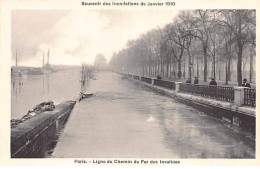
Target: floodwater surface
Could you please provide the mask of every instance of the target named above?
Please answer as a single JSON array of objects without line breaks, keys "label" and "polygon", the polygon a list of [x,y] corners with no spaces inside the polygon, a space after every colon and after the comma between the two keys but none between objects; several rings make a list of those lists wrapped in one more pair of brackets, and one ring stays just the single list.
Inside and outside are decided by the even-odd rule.
[{"label": "floodwater surface", "polygon": [[[96,77],[96,80],[91,80],[87,85],[86,92],[95,94],[90,98],[85,99],[76,104],[60,137],[51,157],[81,158],[184,158],[255,158],[255,140],[250,139],[250,136],[238,129],[226,124],[221,121],[207,115],[187,105],[179,103],[177,100],[158,94],[143,86],[135,84],[129,80],[123,80],[120,75],[110,72],[99,72]],[[68,91],[79,89],[68,89]]]},{"label": "floodwater surface", "polygon": [[21,77],[11,78],[11,117],[12,119],[16,118],[20,118],[24,115],[30,110],[33,110],[34,107],[40,103],[52,100],[56,105],[64,101],[68,100],[72,100],[78,97],[79,91],[81,90],[81,86],[79,83],[79,74],[80,67],[73,69],[67,69],[53,73],[49,74],[33,75],[25,75]]}]

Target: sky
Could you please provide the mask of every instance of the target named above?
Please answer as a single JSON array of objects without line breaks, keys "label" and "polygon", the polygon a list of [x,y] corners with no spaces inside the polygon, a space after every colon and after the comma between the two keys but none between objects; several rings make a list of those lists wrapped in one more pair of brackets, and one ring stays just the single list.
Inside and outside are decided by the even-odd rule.
[{"label": "sky", "polygon": [[126,46],[128,40],[136,39],[142,34],[154,28],[162,27],[166,24],[172,22],[178,11],[171,9],[146,9],[134,9],[129,10],[115,9],[102,9],[98,10],[16,10],[12,11],[11,29],[12,53],[12,65],[15,65],[16,50],[17,50],[18,62],[18,66],[32,66],[36,67],[42,65],[43,54],[46,62],[46,58],[48,49],[50,50],[50,64],[59,65],[81,65],[81,63],[93,64],[96,55],[100,53],[104,55],[108,61],[109,61],[113,53],[117,52]]}]

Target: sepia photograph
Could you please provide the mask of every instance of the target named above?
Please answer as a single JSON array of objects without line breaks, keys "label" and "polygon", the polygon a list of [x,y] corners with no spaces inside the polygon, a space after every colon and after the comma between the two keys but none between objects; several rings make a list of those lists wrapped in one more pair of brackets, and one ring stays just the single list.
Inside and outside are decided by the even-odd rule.
[{"label": "sepia photograph", "polygon": [[[177,4],[173,1],[169,2],[137,1],[106,1],[100,2],[76,2],[80,9],[71,8],[29,9],[19,8],[10,10],[10,48],[4,49],[10,53],[9,63],[5,64],[1,55],[1,70],[7,69],[7,79],[0,83],[8,83],[9,87],[1,90],[9,95],[10,110],[6,123],[8,123],[8,157],[11,161],[17,159],[29,160],[34,159],[71,159],[71,164],[121,164],[178,165],[184,160],[200,159],[217,160],[234,159],[257,160],[257,146],[256,93],[257,83],[256,9],[250,8],[243,9],[225,8],[176,8]],[[140,159],[136,163],[133,159]]]}]

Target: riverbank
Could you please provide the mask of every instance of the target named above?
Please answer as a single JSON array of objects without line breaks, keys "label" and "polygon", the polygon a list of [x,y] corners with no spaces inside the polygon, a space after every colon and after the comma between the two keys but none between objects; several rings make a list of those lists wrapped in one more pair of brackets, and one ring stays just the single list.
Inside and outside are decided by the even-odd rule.
[{"label": "riverbank", "polygon": [[13,128],[11,128],[11,158],[38,158],[45,157],[46,153],[52,149],[56,143],[55,141],[57,136],[57,132],[59,132],[62,128],[66,122],[69,116],[71,111],[76,103],[75,101],[65,101],[56,106],[53,111],[48,111],[39,114],[34,117],[27,120]]},{"label": "riverbank", "polygon": [[137,76],[127,75],[123,75],[126,77],[130,80],[134,82],[145,86],[155,91],[177,99],[182,102],[194,107],[198,108],[204,112],[205,112],[210,115],[220,119],[223,121],[233,125],[233,126],[240,127],[247,130],[255,136],[255,116],[256,116],[254,107],[244,106],[238,106],[231,102],[223,101],[218,100],[207,97],[204,97],[187,93],[182,93],[180,90],[180,86],[178,82],[177,82],[173,84],[174,86],[172,90],[168,88],[155,85],[154,86],[154,81],[153,79],[149,80],[151,78],[146,78],[146,81],[143,76],[143,81],[141,81],[141,77]]}]

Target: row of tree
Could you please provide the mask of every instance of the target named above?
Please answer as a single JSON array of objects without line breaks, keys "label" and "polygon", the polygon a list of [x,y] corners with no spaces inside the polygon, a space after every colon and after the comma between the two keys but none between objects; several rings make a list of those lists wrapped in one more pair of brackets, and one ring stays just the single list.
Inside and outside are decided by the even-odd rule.
[{"label": "row of tree", "polygon": [[[199,69],[203,69],[203,77],[205,82],[207,81],[209,69],[212,71],[212,77],[216,78],[216,65],[225,65],[225,75],[226,85],[230,80],[231,66],[234,61],[237,64],[236,69],[238,86],[242,84],[242,72],[245,61],[250,60],[250,81],[252,80],[253,66],[255,57],[256,25],[256,10],[186,10],[179,12],[178,16],[174,18],[173,22],[168,24],[164,27],[151,30],[135,40],[131,40],[127,43],[127,47],[118,52],[113,54],[110,64],[112,68],[118,71],[126,71],[129,73],[138,73],[144,75],[155,75],[159,74],[166,77],[173,76],[180,78],[184,76],[185,66],[188,66],[188,75],[190,78],[194,75],[199,76]],[[194,72],[194,65],[196,65],[197,72]]]}]

